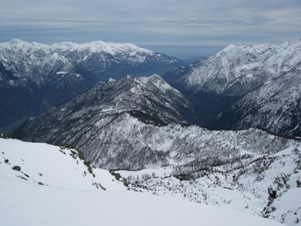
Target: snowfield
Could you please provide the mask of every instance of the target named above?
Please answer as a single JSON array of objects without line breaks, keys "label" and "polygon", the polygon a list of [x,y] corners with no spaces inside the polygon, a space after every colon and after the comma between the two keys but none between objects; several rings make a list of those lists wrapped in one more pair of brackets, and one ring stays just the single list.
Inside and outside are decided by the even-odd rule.
[{"label": "snowfield", "polygon": [[121,182],[112,181],[113,177],[107,170],[96,169],[85,163],[78,154],[76,150],[68,149],[42,143],[28,143],[17,140],[7,139],[0,139],[0,176],[10,180],[21,182],[26,182],[26,184],[31,184],[57,188],[62,189],[103,190],[109,189],[112,190],[127,190]]},{"label": "snowfield", "polygon": [[0,213],[1,221],[3,225],[44,226],[78,226],[106,225],[115,226],[133,226],[137,225],[152,226],[168,225],[179,226],[197,226],[201,225],[214,226],[252,226],[256,225],[275,226],[282,224],[261,218],[226,209],[187,202],[180,200],[149,195],[131,192],[118,192],[110,191],[106,192],[72,189],[60,189],[52,187],[42,187],[35,185],[31,185],[1,177],[1,196]]},{"label": "snowfield", "polygon": [[130,191],[107,171],[92,168],[80,158],[76,151],[40,143],[27,143],[16,140],[0,139],[0,213],[1,225],[20,226],[48,226],[104,225],[117,226],[133,226],[137,225],[152,226],[166,225],[181,226],[205,225],[210,226],[252,226],[256,225],[275,226],[283,224],[231,210],[188,202],[179,197],[168,198]]}]

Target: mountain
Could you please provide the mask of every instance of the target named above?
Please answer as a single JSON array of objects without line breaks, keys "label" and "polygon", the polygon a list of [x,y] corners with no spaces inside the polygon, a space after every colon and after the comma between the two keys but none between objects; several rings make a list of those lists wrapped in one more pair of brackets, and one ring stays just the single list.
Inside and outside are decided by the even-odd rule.
[{"label": "mountain", "polygon": [[120,174],[131,190],[161,195],[173,196],[195,202],[229,208],[272,219],[291,225],[298,225],[301,217],[300,195],[301,167],[301,141],[276,136],[261,130],[254,128],[236,131],[211,131],[189,123],[195,119],[195,111],[190,110],[195,108],[179,91],[169,85],[158,75],[137,78],[129,76],[119,80],[112,80],[98,83],[95,87],[71,100],[23,123],[12,135],[28,141],[49,143],[81,150],[87,162],[98,168],[104,168]]},{"label": "mountain", "polygon": [[[300,104],[300,92],[298,88],[300,84],[301,44],[301,40],[293,42],[288,42],[278,45],[263,44],[259,45],[238,46],[230,45],[216,55],[204,60],[174,70],[164,75],[165,79],[178,89],[184,93],[199,106],[200,112],[200,124],[211,128],[228,129],[228,128],[235,129],[255,127],[265,129],[281,135],[294,136],[300,136],[300,131],[298,123]],[[291,113],[283,114],[280,108],[288,110]],[[276,127],[270,125],[273,121],[279,123]],[[276,88],[283,82],[286,84],[279,86],[283,88]],[[256,95],[260,92],[260,98]],[[218,122],[215,121],[219,115]],[[278,100],[275,103],[276,95]],[[285,100],[289,100],[288,104]]]},{"label": "mountain", "polygon": [[15,39],[7,43],[0,43],[0,118],[0,132],[6,131],[13,128],[25,119],[42,112],[55,105],[60,104],[91,88],[100,80],[107,80],[110,78],[120,78],[128,74],[137,75],[150,75],[156,73],[163,73],[173,68],[183,65],[181,61],[175,58],[162,54],[150,51],[131,44],[107,43],[99,41],[82,44],[78,44],[69,42],[57,43],[50,45],[26,42],[18,39]]},{"label": "mountain", "polygon": [[[92,160],[92,156],[102,149],[101,145],[106,145],[105,151],[112,146],[108,145],[113,141],[105,141],[105,139],[110,139],[114,140],[117,133],[112,127],[114,136],[109,136],[109,128],[116,123],[120,122],[116,128],[122,133],[128,122],[124,121],[128,117],[138,120],[147,124],[163,126],[173,123],[186,124],[194,120],[193,106],[180,92],[169,85],[158,75],[152,75],[154,76],[137,78],[129,76],[116,81],[99,82],[96,87],[66,103],[57,107],[53,107],[47,112],[35,118],[31,118],[24,123],[14,132],[13,136],[26,140],[62,144],[80,148],[90,162]],[[110,160],[108,156],[102,160],[110,164]],[[117,128],[123,123],[125,123],[124,127]],[[126,138],[121,135],[120,139]],[[93,159],[95,162],[100,160]],[[102,168],[106,165],[101,164]]]},{"label": "mountain", "polygon": [[109,169],[123,169],[134,170],[165,165],[178,165],[195,162],[200,165],[199,161],[209,161],[210,165],[225,161],[236,161],[238,156],[248,153],[272,153],[280,151],[290,146],[293,141],[271,135],[262,131],[253,129],[240,131],[211,131],[195,126],[189,126],[186,119],[192,119],[194,114],[188,110],[193,108],[180,92],[170,86],[158,76],[154,76],[141,78],[127,77],[117,81],[102,82],[88,92],[79,96],[67,103],[57,107],[53,107],[47,112],[37,117],[29,119],[16,130],[13,134],[16,138],[29,141],[42,142],[73,147],[82,151],[86,159],[97,167]]},{"label": "mountain", "polygon": [[[202,223],[212,226],[238,226],[242,225],[251,226],[255,225],[278,226],[283,225],[276,222],[236,211],[193,203],[173,198],[160,197],[126,190],[123,184],[112,177],[108,171],[92,168],[93,176],[89,171],[87,164],[82,161],[77,151],[40,143],[28,143],[15,140],[8,140],[0,139],[0,210],[1,224],[13,226],[24,225],[38,226],[42,225],[47,226],[59,225],[70,226],[78,225],[95,226],[101,223],[105,225],[120,226],[132,226],[141,225],[142,221],[144,226],[159,225],[169,225],[180,226],[189,225],[193,226]],[[100,183],[106,190],[96,188]]]},{"label": "mountain", "polygon": [[[73,109],[72,101],[40,116],[25,122],[14,135],[26,140],[52,143],[75,147],[81,150],[86,160],[94,166],[111,170],[133,170],[117,172],[125,178],[130,189],[160,195],[173,196],[195,202],[239,210],[250,214],[267,217],[291,225],[297,225],[301,217],[300,190],[298,183],[301,179],[301,145],[300,141],[275,136],[261,130],[253,129],[234,131],[212,131],[193,125],[180,124],[172,122],[168,124],[159,123],[151,117],[147,117],[143,114],[133,114],[129,111],[114,112],[111,108],[97,107],[105,111],[95,111],[87,106],[79,105]],[[124,106],[119,95],[117,106]],[[90,104],[88,100],[81,102],[76,98],[74,102]],[[97,104],[103,101],[95,99],[91,97]],[[129,107],[128,99],[124,99]],[[136,78],[123,78],[133,80]],[[105,112],[109,109],[109,113]]]},{"label": "mountain", "polygon": [[221,125],[222,128],[233,129],[233,128],[242,129],[253,127],[254,128],[261,128],[279,134],[291,137],[300,137],[301,133],[301,61],[293,67],[287,72],[272,80],[268,81],[259,88],[249,93],[228,108],[219,115],[216,122],[217,125]]}]

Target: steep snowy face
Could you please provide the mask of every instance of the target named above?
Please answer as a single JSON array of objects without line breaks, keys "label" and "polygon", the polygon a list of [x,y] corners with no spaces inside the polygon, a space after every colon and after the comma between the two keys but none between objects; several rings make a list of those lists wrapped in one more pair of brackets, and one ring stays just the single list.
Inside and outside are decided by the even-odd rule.
[{"label": "steep snowy face", "polygon": [[[281,45],[262,45],[238,46],[230,45],[214,56],[202,61],[186,67],[192,67],[192,70],[182,69],[184,73],[180,75],[181,77],[180,81],[183,82],[185,87],[194,89],[198,91],[211,92],[218,94],[224,94],[232,96],[240,96],[247,93],[253,89],[269,80],[277,77],[281,74],[290,71],[295,65],[301,61],[301,40],[293,42],[287,42]],[[181,71],[175,71],[176,74],[182,72]]]},{"label": "steep snowy face", "polygon": [[94,86],[99,80],[107,80],[110,78],[120,78],[130,74],[138,76],[145,75],[143,76],[151,75],[155,73],[163,73],[182,64],[180,60],[166,55],[153,52],[131,44],[107,43],[100,41],[82,44],[70,43],[56,43],[52,45],[47,45],[36,43],[31,43],[16,39],[6,43],[0,43],[0,88],[2,92],[0,99],[0,115],[1,119],[0,126],[0,133],[3,127],[9,126],[16,122],[21,121],[25,118],[47,110],[51,106],[63,103]]}]

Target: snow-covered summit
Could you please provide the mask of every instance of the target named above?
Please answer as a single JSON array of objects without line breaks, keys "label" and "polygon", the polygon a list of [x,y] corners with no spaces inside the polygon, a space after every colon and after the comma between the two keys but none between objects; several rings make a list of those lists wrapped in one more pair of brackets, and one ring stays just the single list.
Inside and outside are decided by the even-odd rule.
[{"label": "snow-covered summit", "polygon": [[117,43],[98,41],[92,41],[94,42],[80,44],[71,42],[66,42],[56,43],[48,47],[55,50],[56,49],[66,51],[89,51],[92,53],[96,53],[105,52],[112,55],[120,53],[125,53],[132,52],[136,54],[138,53],[142,53],[154,55],[156,53],[155,52],[142,48],[130,43]]},{"label": "snow-covered summit", "polygon": [[298,41],[288,42],[278,45],[267,44],[253,45],[246,45],[238,46],[230,45],[215,55],[207,59],[192,65],[192,70],[188,73],[182,75],[181,81],[188,87],[193,87],[199,90],[207,91],[211,91],[219,94],[227,92],[230,95],[237,95],[238,92],[243,94],[253,89],[254,87],[262,84],[268,80],[278,77],[282,73],[287,72],[299,62],[301,58],[301,42],[299,39]]},{"label": "snow-covered summit", "polygon": [[36,49],[41,49],[45,51],[63,51],[61,52],[70,51],[84,51],[92,53],[97,53],[105,52],[113,55],[117,53],[123,53],[130,52],[139,53],[139,52],[147,54],[155,54],[155,52],[137,46],[131,43],[116,43],[99,41],[95,41],[86,43],[62,42],[55,43],[48,45],[35,42],[29,42],[19,39],[12,39],[10,42],[0,43],[0,47],[4,49],[8,49],[13,48],[16,50],[22,50],[25,52],[29,50],[33,51]]}]

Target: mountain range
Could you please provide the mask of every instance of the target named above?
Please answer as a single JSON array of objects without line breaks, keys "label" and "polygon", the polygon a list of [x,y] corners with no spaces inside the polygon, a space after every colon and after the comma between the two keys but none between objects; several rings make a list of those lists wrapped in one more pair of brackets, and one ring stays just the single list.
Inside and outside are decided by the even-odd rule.
[{"label": "mountain range", "polygon": [[199,107],[199,124],[212,129],[233,129],[260,128],[280,135],[293,137],[300,136],[300,113],[301,108],[300,103],[301,91],[300,87],[301,71],[301,40],[292,42],[288,42],[278,45],[266,44],[256,45],[238,46],[230,45],[215,55],[206,59],[171,71],[164,75],[164,78],[183,93]]},{"label": "mountain range", "polygon": [[151,75],[155,73],[163,73],[173,68],[183,65],[183,62],[175,58],[138,47],[132,44],[106,43],[101,41],[79,44],[69,42],[55,43],[51,45],[47,45],[33,42],[33,43],[26,42],[18,39],[5,43],[0,43],[0,119],[0,132],[8,131],[12,130],[28,117],[36,115],[48,109],[52,106],[65,102],[95,86],[98,81],[104,80],[108,80],[109,78],[118,79],[129,74],[139,76],[143,76]]},{"label": "mountain range", "polygon": [[[95,167],[119,172],[132,190],[156,194],[178,196],[196,202],[229,207],[292,225],[300,224],[301,212],[300,199],[301,175],[300,110],[301,40],[277,45],[267,45],[229,46],[212,57],[172,70],[161,76],[156,74],[144,77],[130,76],[99,81],[93,87],[91,80],[85,80],[81,74],[73,76],[89,82],[90,88],[69,100],[56,105],[48,105],[48,111],[28,119],[12,133],[13,137],[26,141],[50,143],[65,148],[74,148],[81,151],[86,162]],[[65,72],[60,68],[56,73],[65,81]],[[68,46],[66,43],[55,46],[67,45],[66,49],[72,50],[74,44]],[[115,48],[111,47],[107,51],[113,54]],[[67,75],[66,80],[70,81]]]}]

